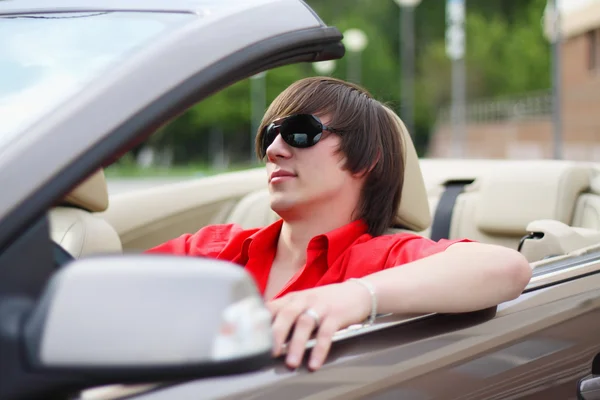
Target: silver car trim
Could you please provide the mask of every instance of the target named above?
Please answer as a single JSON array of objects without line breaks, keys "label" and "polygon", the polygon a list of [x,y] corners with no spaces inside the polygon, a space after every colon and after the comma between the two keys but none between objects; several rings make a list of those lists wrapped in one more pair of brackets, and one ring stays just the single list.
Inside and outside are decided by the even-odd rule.
[{"label": "silver car trim", "polygon": [[597,258],[577,265],[569,266],[559,270],[554,271],[550,271],[544,274],[539,275],[532,278],[526,288],[526,291],[536,290],[540,288],[578,278],[594,273],[600,272],[600,259]]},{"label": "silver car trim", "polygon": [[[357,337],[372,332],[378,331],[392,327],[406,324],[423,320],[438,315],[435,313],[429,313],[431,314],[415,315],[403,315],[387,314],[377,317],[375,323],[371,325],[356,324],[344,329],[338,330],[333,337],[332,342],[337,342],[351,338]],[[308,341],[305,347],[307,349],[313,348],[316,343],[316,339],[314,338]],[[287,343],[283,345],[283,354],[287,354]]]},{"label": "silver car trim", "polygon": [[[43,1],[28,1],[23,5],[18,1],[0,2],[0,15],[51,13],[94,12],[100,11],[117,12],[154,12],[177,13],[188,13],[200,15],[210,15],[215,8],[226,8],[239,9],[248,8],[248,1],[227,0],[229,4],[224,1],[190,0],[171,0],[167,1],[157,0],[148,0],[144,1],[136,0],[88,0],[84,6],[79,1],[63,0],[56,0],[51,2]],[[260,6],[282,0],[254,0],[250,7]]]}]

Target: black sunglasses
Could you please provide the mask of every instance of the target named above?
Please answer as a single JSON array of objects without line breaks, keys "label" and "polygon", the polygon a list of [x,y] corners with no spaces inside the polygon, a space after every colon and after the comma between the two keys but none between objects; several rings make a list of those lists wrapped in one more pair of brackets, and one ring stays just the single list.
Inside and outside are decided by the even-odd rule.
[{"label": "black sunglasses", "polygon": [[262,136],[261,158],[265,157],[267,149],[274,141],[279,133],[286,143],[292,147],[297,148],[307,148],[313,146],[319,142],[324,131],[328,131],[334,133],[341,133],[338,130],[325,126],[318,117],[310,114],[296,114],[273,121],[263,129]]}]

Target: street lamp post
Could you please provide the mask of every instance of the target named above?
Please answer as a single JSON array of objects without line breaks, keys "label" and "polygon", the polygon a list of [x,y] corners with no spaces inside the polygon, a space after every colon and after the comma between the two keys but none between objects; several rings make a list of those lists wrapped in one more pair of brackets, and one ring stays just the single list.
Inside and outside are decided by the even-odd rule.
[{"label": "street lamp post", "polygon": [[448,56],[452,61],[452,112],[453,152],[455,157],[461,157],[464,151],[466,131],[467,130],[466,119],[466,79],[465,54],[465,46],[466,38],[464,25],[466,15],[465,4],[465,0],[447,0],[446,5],[447,31],[446,29],[446,51]]},{"label": "street lamp post", "polygon": [[344,37],[343,42],[345,46],[350,52],[349,57],[348,70],[347,74],[348,76],[348,80],[357,84],[361,84],[362,66],[362,52],[368,44],[368,39],[365,33],[361,29],[352,28],[354,29],[349,29],[344,32]]},{"label": "street lamp post", "polygon": [[561,107],[562,103],[561,60],[561,47],[562,43],[561,30],[561,18],[559,5],[557,0],[548,0],[544,15],[546,31],[552,44],[552,98],[553,110],[552,114],[553,128],[553,157],[556,159],[562,159],[562,111]]},{"label": "street lamp post", "polygon": [[261,120],[266,107],[266,72],[260,72],[250,78],[251,92],[251,121],[250,144],[250,161],[254,160],[255,156],[255,152],[254,143]]},{"label": "street lamp post", "polygon": [[414,9],[420,4],[421,0],[394,0],[396,4],[400,7],[400,31],[399,46],[401,77],[401,95],[400,114],[410,134],[414,136],[414,87],[415,65]]}]

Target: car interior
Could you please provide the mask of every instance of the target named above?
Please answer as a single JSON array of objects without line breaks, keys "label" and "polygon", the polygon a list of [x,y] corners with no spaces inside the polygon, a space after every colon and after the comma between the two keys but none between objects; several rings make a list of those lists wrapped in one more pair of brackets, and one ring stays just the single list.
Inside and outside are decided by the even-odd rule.
[{"label": "car interior", "polygon": [[[600,167],[594,163],[550,160],[493,160],[419,159],[411,138],[400,119],[394,114],[402,133],[405,150],[405,181],[397,217],[398,225],[390,227],[388,234],[406,231],[433,238],[467,238],[482,242],[518,249],[533,263],[565,254],[600,243]],[[109,198],[106,180],[101,169],[65,197],[61,205],[49,212],[52,239],[75,258],[98,253],[139,252],[182,234],[196,231],[207,224],[236,223],[245,228],[266,226],[278,218],[270,209],[264,168],[248,170],[189,180],[173,184],[114,195]]]},{"label": "car interior", "polygon": [[83,256],[100,253],[117,253],[122,251],[121,241],[117,232],[107,221],[95,214],[107,210],[109,203],[109,194],[103,170],[99,170],[90,177],[64,198],[60,205],[51,209],[48,215],[51,228],[51,239],[58,244],[74,258],[79,258]]}]

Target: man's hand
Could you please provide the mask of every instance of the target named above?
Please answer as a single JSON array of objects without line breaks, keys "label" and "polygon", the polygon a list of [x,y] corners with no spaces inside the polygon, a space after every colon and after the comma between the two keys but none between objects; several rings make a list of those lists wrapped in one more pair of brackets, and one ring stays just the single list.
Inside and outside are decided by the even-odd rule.
[{"label": "man's hand", "polygon": [[274,343],[273,356],[281,355],[283,345],[288,337],[292,337],[288,345],[286,364],[291,368],[297,368],[302,361],[306,344],[314,330],[317,329],[316,338],[316,343],[312,351],[308,366],[312,370],[316,370],[322,366],[330,349],[333,335],[339,330],[354,324],[363,322],[370,314],[371,301],[369,292],[363,287],[355,282],[349,282],[339,283],[291,293],[281,298],[271,301],[267,305],[273,315],[273,325]]}]

